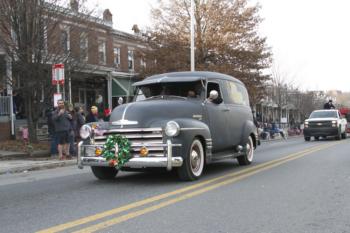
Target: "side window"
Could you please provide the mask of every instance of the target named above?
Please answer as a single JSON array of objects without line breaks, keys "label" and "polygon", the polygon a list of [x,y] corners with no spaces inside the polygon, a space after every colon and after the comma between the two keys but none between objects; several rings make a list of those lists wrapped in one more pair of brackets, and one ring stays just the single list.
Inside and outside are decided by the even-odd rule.
[{"label": "side window", "polygon": [[237,103],[235,102],[233,92],[236,90],[232,88],[235,86],[232,86],[230,81],[224,81],[226,88],[226,103],[229,104],[233,104]]},{"label": "side window", "polygon": [[206,97],[207,98],[209,97],[210,91],[215,90],[218,92],[219,96],[219,98],[223,99],[222,92],[221,92],[219,84],[214,82],[208,82],[207,86],[207,90]]},{"label": "side window", "polygon": [[224,81],[226,82],[227,90],[227,103],[232,104],[237,104],[242,105],[249,106],[249,99],[248,94],[244,86],[241,85],[237,83],[229,81]]},{"label": "side window", "polygon": [[243,85],[237,84],[236,85],[238,88],[238,92],[241,93],[242,100],[242,104],[248,106],[250,106],[249,97],[248,93],[246,89]]}]

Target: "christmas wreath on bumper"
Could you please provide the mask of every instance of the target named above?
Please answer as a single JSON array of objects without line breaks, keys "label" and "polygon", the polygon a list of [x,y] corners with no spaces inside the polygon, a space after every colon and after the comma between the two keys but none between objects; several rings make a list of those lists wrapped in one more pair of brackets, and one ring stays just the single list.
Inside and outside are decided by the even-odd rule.
[{"label": "christmas wreath on bumper", "polygon": [[102,157],[104,157],[108,162],[109,160],[109,165],[115,167],[119,169],[126,163],[130,160],[131,156],[130,151],[131,144],[127,138],[120,135],[109,135],[106,142],[103,147],[102,153]]}]

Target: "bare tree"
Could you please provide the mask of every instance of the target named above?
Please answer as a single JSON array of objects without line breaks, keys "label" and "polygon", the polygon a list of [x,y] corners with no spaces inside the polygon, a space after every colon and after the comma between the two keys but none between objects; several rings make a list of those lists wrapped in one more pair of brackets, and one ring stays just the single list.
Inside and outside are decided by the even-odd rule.
[{"label": "bare tree", "polygon": [[71,72],[85,65],[84,55],[87,51],[79,47],[79,42],[87,38],[90,26],[97,20],[84,6],[83,2],[71,0],[71,7],[66,7],[66,1],[60,0],[0,0],[0,43],[6,51],[8,58],[12,62],[13,82],[9,84],[18,86],[23,96],[31,142],[37,141],[36,132],[36,128],[38,120],[44,106],[43,93],[52,93],[51,76],[51,65],[57,63],[64,63],[69,66]]},{"label": "bare tree", "polygon": [[[253,104],[261,98],[264,90],[264,83],[270,76],[264,75],[262,71],[270,65],[271,59],[271,54],[269,49],[266,44],[266,38],[263,38],[258,35],[258,27],[261,20],[258,14],[260,8],[258,5],[248,6],[247,0],[214,0],[210,1],[206,0],[195,0],[195,52],[196,50],[195,64],[197,70],[203,70],[216,71],[232,75],[244,82],[250,93]],[[147,61],[154,61],[147,64],[147,68],[144,75],[172,71],[180,71],[189,70],[190,66],[190,0],[186,0],[164,1],[160,0],[158,7],[153,9],[152,13],[154,25],[150,32],[150,43],[151,49],[145,52]]]},{"label": "bare tree", "polygon": [[281,118],[283,114],[281,113],[285,110],[288,119],[288,111],[293,107],[297,107],[298,103],[298,99],[300,92],[296,83],[296,79],[294,75],[289,72],[285,72],[280,69],[278,65],[273,65],[271,75],[271,87],[272,91],[270,96],[275,104],[277,104],[279,113],[277,117]]}]

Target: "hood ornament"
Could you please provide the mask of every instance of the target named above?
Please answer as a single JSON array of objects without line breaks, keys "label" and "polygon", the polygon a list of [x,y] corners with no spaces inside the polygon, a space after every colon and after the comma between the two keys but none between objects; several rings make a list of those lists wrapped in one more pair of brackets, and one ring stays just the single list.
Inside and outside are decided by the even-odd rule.
[{"label": "hood ornament", "polygon": [[130,121],[126,119],[120,119],[122,120],[114,121],[110,124],[115,125],[137,125],[138,123],[138,121]]}]

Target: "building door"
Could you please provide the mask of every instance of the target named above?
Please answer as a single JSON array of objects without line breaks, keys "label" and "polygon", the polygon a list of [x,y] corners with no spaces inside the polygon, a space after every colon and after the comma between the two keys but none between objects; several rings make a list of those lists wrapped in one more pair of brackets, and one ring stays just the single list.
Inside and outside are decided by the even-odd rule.
[{"label": "building door", "polygon": [[83,104],[83,107],[85,111],[88,111],[92,105],[95,105],[96,95],[96,91],[92,89],[80,88],[79,89],[79,103]]}]

